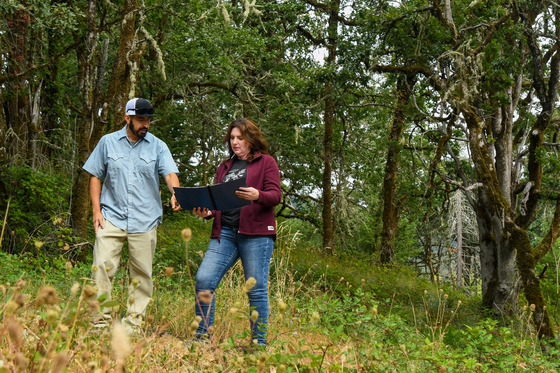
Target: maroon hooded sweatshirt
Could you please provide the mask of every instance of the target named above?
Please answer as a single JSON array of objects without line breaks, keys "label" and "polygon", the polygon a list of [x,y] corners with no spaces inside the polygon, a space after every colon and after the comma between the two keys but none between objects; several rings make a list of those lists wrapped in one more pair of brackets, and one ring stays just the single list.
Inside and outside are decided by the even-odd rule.
[{"label": "maroon hooded sweatshirt", "polygon": [[[257,153],[247,167],[246,181],[248,187],[253,187],[259,191],[259,199],[256,201],[252,201],[251,205],[241,207],[238,233],[249,235],[271,235],[276,236],[276,225],[274,215],[274,207],[280,203],[281,199],[280,174],[279,169],[273,156]],[[224,177],[231,168],[234,160],[230,159],[221,163],[216,171],[215,184],[221,183]],[[211,215],[214,219],[212,229],[211,238],[219,238],[221,230],[221,211],[214,210]]]}]

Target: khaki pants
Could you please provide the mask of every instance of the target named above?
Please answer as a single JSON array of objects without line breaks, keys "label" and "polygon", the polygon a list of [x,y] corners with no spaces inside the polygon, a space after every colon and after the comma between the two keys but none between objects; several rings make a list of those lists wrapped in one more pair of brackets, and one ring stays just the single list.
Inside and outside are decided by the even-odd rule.
[{"label": "khaki pants", "polygon": [[[112,281],[120,263],[124,241],[128,240],[129,262],[129,289],[127,305],[127,319],[138,320],[138,324],[144,315],[153,293],[152,266],[157,240],[157,226],[145,233],[129,233],[116,227],[104,218],[104,228],[99,227],[94,246],[93,257],[93,265],[99,268],[93,271],[92,276],[98,289],[98,296],[106,293],[111,300]],[[111,309],[105,309],[102,318],[111,319]]]}]

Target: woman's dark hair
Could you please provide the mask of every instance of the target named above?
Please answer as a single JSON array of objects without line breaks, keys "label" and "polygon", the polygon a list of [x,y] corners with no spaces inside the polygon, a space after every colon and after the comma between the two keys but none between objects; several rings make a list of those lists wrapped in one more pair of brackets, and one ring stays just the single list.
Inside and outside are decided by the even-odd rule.
[{"label": "woman's dark hair", "polygon": [[227,146],[229,151],[229,158],[233,157],[235,153],[234,153],[230,143],[231,133],[234,128],[238,128],[240,131],[243,138],[248,144],[250,151],[247,159],[250,163],[256,153],[269,154],[269,146],[267,142],[264,138],[260,130],[254,122],[247,118],[242,118],[231,122],[224,138],[224,142]]}]

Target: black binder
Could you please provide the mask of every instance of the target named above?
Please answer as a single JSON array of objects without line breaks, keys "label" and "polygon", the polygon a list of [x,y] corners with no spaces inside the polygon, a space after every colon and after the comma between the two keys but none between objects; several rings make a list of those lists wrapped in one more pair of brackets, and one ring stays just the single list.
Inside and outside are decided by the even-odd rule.
[{"label": "black binder", "polygon": [[175,197],[183,210],[191,210],[199,207],[223,211],[243,207],[251,204],[250,200],[240,198],[234,193],[241,187],[246,187],[246,177],[228,182],[218,184],[200,187],[174,187]]}]

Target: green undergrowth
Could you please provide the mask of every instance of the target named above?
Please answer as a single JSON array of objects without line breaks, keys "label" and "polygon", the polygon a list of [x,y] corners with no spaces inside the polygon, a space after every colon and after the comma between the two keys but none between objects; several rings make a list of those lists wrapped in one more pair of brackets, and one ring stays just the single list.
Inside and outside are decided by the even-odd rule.
[{"label": "green undergrowth", "polygon": [[[405,267],[380,268],[365,254],[324,255],[317,249],[308,245],[301,233],[285,222],[280,224],[269,277],[270,309],[269,341],[267,350],[252,348],[248,327],[250,311],[244,288],[242,266],[238,264],[226,275],[216,293],[216,320],[214,335],[207,345],[191,341],[196,323],[194,312],[193,279],[209,240],[210,223],[194,217],[190,212],[167,214],[158,232],[158,245],[154,266],[154,296],[141,332],[130,337],[117,326],[99,333],[92,328],[90,321],[95,310],[104,305],[92,298],[89,278],[91,263],[76,263],[63,256],[0,254],[3,269],[0,273],[0,371],[152,371],[329,372],[396,372],[437,371],[441,372],[556,371],[558,367],[557,351],[552,344],[544,352],[530,323],[531,310],[527,309],[516,319],[495,319],[481,312],[479,298],[448,286],[436,286]],[[127,299],[126,289],[125,256],[114,283],[113,304],[117,304],[116,319],[124,315]]]}]

